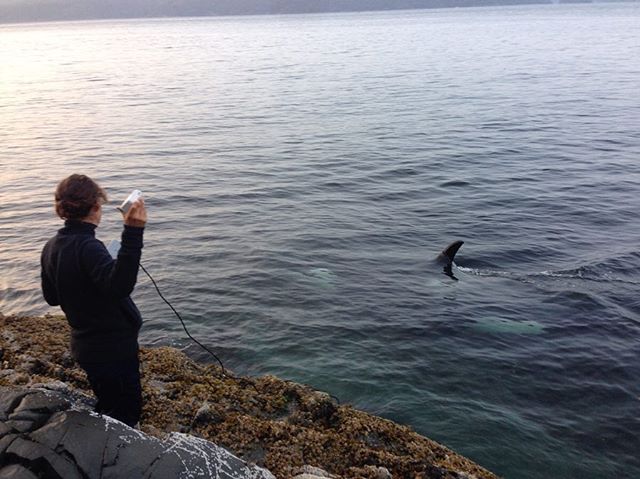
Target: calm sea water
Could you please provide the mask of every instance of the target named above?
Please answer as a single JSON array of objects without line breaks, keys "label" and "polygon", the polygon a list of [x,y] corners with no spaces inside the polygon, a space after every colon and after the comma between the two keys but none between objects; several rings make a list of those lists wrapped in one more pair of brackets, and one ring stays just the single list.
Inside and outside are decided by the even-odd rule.
[{"label": "calm sea water", "polygon": [[[60,224],[51,211],[55,182],[75,171],[95,176],[108,190],[115,206],[134,187],[145,191],[150,216],[143,261],[195,334],[216,351],[228,367],[241,374],[273,374],[313,385],[363,409],[409,425],[508,478],[611,478],[640,476],[640,27],[640,5],[626,4],[469,9],[303,16],[147,20],[0,26],[0,312],[38,315],[49,311],[39,293],[39,250]],[[203,360],[208,359],[185,339],[179,324],[142,275],[134,296],[146,320],[142,337],[145,344],[172,344]],[[466,241],[457,258],[456,282],[441,273],[431,260],[454,238]],[[107,206],[98,235],[105,241],[119,236],[119,213]]]}]

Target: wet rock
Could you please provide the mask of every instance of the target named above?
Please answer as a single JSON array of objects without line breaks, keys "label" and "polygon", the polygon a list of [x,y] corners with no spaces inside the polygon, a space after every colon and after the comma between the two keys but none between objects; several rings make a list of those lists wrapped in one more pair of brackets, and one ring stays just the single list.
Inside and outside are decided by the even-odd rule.
[{"label": "wet rock", "polygon": [[66,398],[65,400],[73,404],[75,408],[90,410],[94,410],[96,401],[95,397],[86,394],[72,387],[68,384],[59,380],[54,380],[54,381],[43,383],[30,383],[29,386],[32,389],[37,389],[50,391],[60,393],[59,396]]},{"label": "wet rock", "polygon": [[222,415],[213,407],[206,401],[197,411],[192,422],[192,427],[195,427],[210,424],[219,424],[224,420]]},{"label": "wet rock", "polygon": [[9,421],[3,423],[20,432],[25,432],[42,426],[49,418],[55,412],[66,409],[70,406],[69,402],[63,398],[45,394],[27,394],[8,416]]},{"label": "wet rock", "polygon": [[0,477],[23,477],[27,470],[35,477],[44,477],[52,479],[115,478],[153,477],[157,479],[191,478],[252,479],[274,479],[273,475],[265,469],[249,465],[226,450],[205,440],[184,434],[172,433],[164,441],[145,434],[113,419],[83,410],[71,410],[67,408],[74,405],[59,393],[43,389],[15,389],[0,387],[1,407],[4,417],[35,417],[35,421],[9,419],[1,422],[3,434],[0,440]]},{"label": "wet rock", "polygon": [[336,414],[338,410],[337,404],[333,398],[328,394],[316,391],[306,391],[302,390],[295,392],[295,396],[289,391],[290,398],[288,408],[290,413],[286,421],[299,426],[304,426],[319,425],[329,428],[336,424]]},{"label": "wet rock", "polygon": [[5,435],[11,432],[11,427],[2,422],[1,424],[0,422],[0,438]]},{"label": "wet rock", "polygon": [[19,435],[13,434],[7,434],[0,438],[0,457],[1,459],[4,452],[18,436]]},{"label": "wet rock", "polygon": [[311,417],[314,422],[319,422],[328,427],[330,427],[334,422],[335,414],[337,411],[337,405],[334,399],[326,393],[317,392],[312,395],[310,400],[305,406],[310,413]]},{"label": "wet rock", "polygon": [[23,466],[16,464],[14,464],[0,469],[0,479],[38,479],[38,476],[35,475]]},{"label": "wet rock", "polygon": [[11,414],[20,402],[24,396],[28,395],[30,392],[29,390],[6,388],[0,388],[0,420],[4,421],[8,419],[9,414]]},{"label": "wet rock", "polygon": [[9,420],[6,424],[9,422],[19,421],[26,421],[30,423],[38,422],[47,420],[48,415],[40,413],[31,411],[24,411],[22,412],[15,412],[10,414]]},{"label": "wet rock", "polygon": [[378,467],[376,471],[376,479],[392,479],[392,475],[388,469],[384,467]]},{"label": "wet rock", "polygon": [[68,409],[70,407],[71,403],[62,396],[44,393],[26,394],[14,410],[14,414],[27,411],[52,414],[52,413]]},{"label": "wet rock", "polygon": [[[100,472],[102,468],[104,457],[110,451],[105,448],[109,433],[103,424],[100,416],[78,411],[65,411],[53,415],[47,424],[30,435],[32,439],[52,450],[65,451],[65,455],[69,455],[75,459],[75,464],[87,477],[100,477]],[[82,434],[77,433],[82,430]]]},{"label": "wet rock", "polygon": [[49,478],[80,479],[82,478],[73,464],[62,456],[57,454],[50,449],[36,442],[17,437],[4,452],[9,461],[16,460],[23,464],[37,463],[37,466],[30,468],[34,473],[36,469],[41,476]]},{"label": "wet rock", "polygon": [[296,476],[294,476],[294,479],[315,479],[330,478],[334,477],[329,473],[321,468],[308,465],[305,465],[299,469]]},{"label": "wet rock", "polygon": [[33,429],[33,421],[15,420],[10,420],[3,423],[7,426],[10,427],[13,432],[26,432]]}]

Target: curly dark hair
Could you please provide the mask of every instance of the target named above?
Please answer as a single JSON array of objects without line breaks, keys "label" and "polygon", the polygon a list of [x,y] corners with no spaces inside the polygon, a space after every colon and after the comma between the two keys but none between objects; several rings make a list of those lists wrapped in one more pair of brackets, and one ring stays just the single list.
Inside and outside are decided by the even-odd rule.
[{"label": "curly dark hair", "polygon": [[77,174],[74,174],[64,179],[58,184],[55,194],[55,211],[60,218],[67,220],[75,220],[84,218],[88,216],[91,210],[95,205],[105,203],[107,200],[106,192],[93,180],[85,175]]}]

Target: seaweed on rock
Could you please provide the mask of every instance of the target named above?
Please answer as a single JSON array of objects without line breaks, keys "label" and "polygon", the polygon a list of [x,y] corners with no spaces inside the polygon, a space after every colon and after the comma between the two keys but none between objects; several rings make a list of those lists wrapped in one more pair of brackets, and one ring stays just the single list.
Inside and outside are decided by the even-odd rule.
[{"label": "seaweed on rock", "polygon": [[[197,363],[178,350],[168,347],[142,348],[141,357],[144,407],[141,423],[143,432],[162,438],[176,432],[189,434],[219,444],[244,459],[266,468],[280,478],[294,477],[303,465],[319,466],[335,477],[354,478],[381,478],[388,474],[400,478],[495,479],[495,475],[462,456],[406,427],[335,402],[330,396],[306,386],[272,376],[234,379],[224,376],[217,366]],[[89,402],[90,388],[83,371],[76,366],[68,352],[69,329],[64,318],[57,316],[32,317],[0,316],[0,356],[2,364],[0,386],[32,385],[38,383],[55,383],[64,389],[63,382],[68,386],[67,394],[77,394]]]}]

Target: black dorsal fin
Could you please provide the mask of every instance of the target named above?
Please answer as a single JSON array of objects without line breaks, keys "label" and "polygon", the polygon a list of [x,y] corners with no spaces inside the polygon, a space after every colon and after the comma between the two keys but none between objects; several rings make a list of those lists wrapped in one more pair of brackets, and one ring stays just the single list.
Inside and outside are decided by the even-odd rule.
[{"label": "black dorsal fin", "polygon": [[449,245],[443,250],[441,254],[445,257],[447,258],[450,263],[453,262],[456,254],[460,248],[464,243],[464,241],[458,240],[456,241],[455,241]]}]

